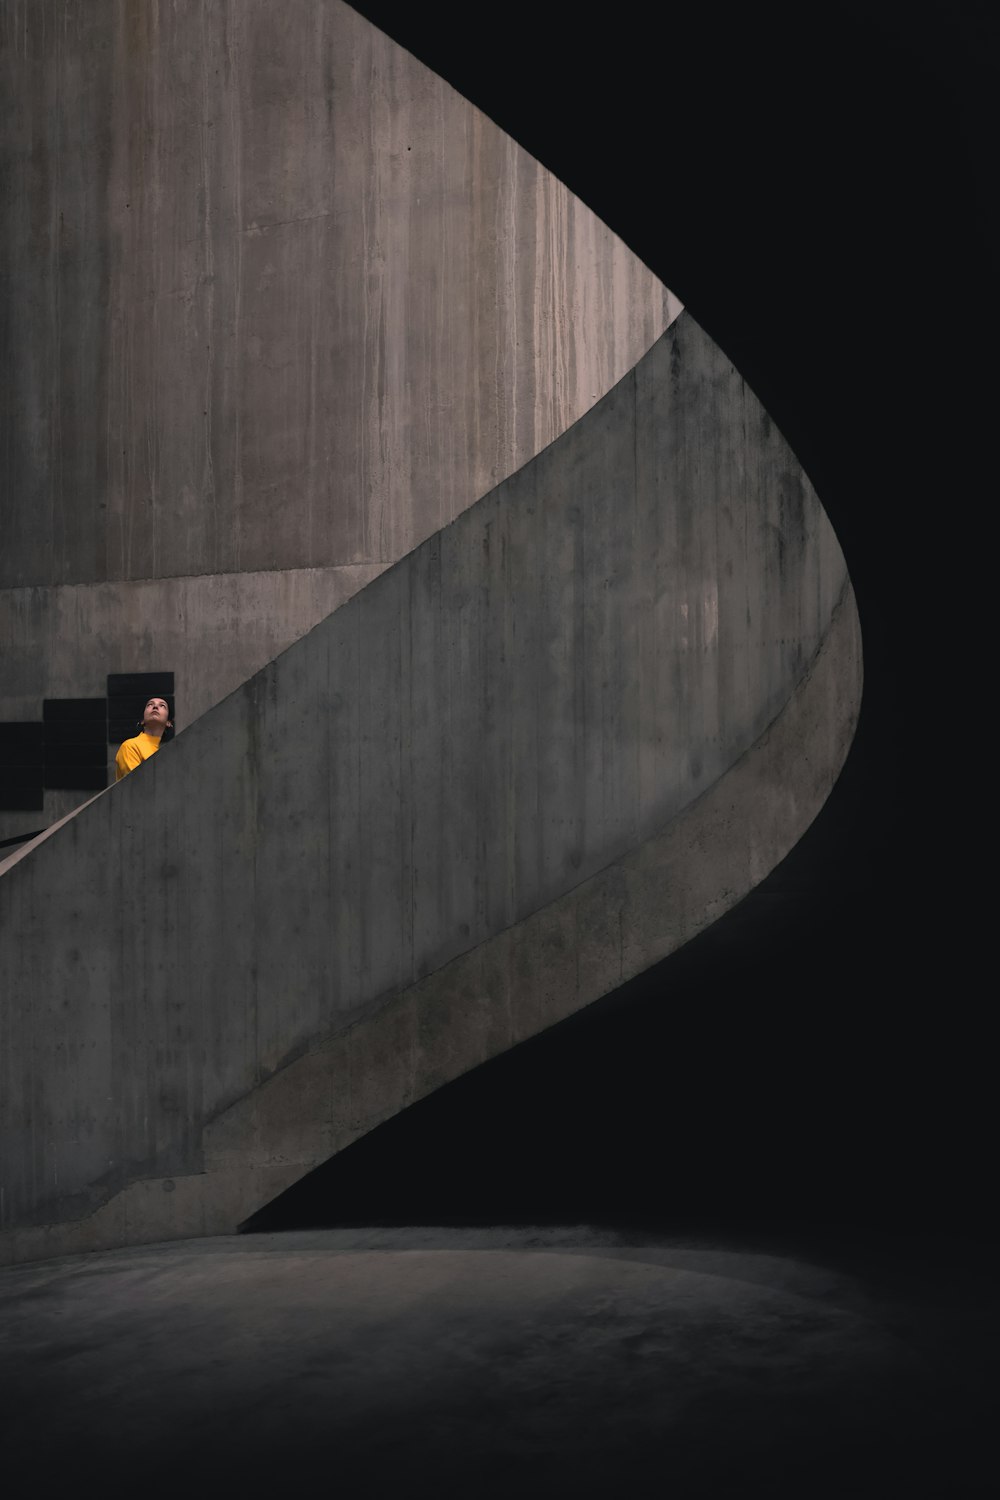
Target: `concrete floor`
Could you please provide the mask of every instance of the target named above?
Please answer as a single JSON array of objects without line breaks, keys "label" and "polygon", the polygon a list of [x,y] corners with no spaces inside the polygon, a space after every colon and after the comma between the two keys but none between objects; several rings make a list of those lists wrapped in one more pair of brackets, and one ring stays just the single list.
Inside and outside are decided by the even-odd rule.
[{"label": "concrete floor", "polygon": [[734,1236],[577,1228],[330,1229],[172,1243],[51,1261],[0,1272],[0,1404],[4,1469],[39,1485],[97,1480],[114,1494],[255,1493],[304,1484],[341,1495],[532,1496],[646,1495],[947,1496],[988,1493],[998,1477],[984,1471],[996,1400],[990,1359],[997,1332],[997,1306],[988,1257],[907,1242],[801,1244]]}]

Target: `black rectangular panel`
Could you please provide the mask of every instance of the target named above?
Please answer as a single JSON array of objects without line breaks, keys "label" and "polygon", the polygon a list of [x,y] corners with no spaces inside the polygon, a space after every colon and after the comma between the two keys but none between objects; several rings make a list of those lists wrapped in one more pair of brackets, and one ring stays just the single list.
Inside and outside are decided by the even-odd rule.
[{"label": "black rectangular panel", "polygon": [[42,770],[40,762],[38,766],[30,767],[9,766],[0,767],[0,774],[5,785],[20,788],[32,786],[36,784],[41,785]]},{"label": "black rectangular panel", "polygon": [[83,726],[95,726],[99,737],[103,738],[104,723],[107,716],[107,698],[97,698],[95,699],[47,699],[43,701],[43,722],[47,728],[53,724],[77,723]]},{"label": "black rectangular panel", "polygon": [[6,788],[0,776],[0,811],[44,811],[44,792],[40,785],[36,788],[24,789]]},{"label": "black rectangular panel", "polygon": [[135,716],[125,719],[109,719],[108,728],[108,742],[113,745],[118,746],[125,740],[133,737],[140,732]]},{"label": "black rectangular panel", "polygon": [[101,790],[107,783],[107,700],[60,699],[44,701],[43,784],[49,790]]},{"label": "black rectangular panel", "polygon": [[45,780],[48,785],[48,772],[50,767],[65,767],[81,765],[94,766],[107,766],[108,748],[103,739],[95,743],[46,743],[44,756]]},{"label": "black rectangular panel", "polygon": [[45,775],[45,787],[50,790],[101,790],[109,784],[106,765],[97,766],[80,766],[70,767],[46,766]]},{"label": "black rectangular panel", "polygon": [[43,743],[46,756],[53,745],[89,745],[104,752],[106,748],[106,721],[102,719],[91,723],[78,721],[61,721],[49,722],[44,725]]},{"label": "black rectangular panel", "polygon": [[42,757],[43,725],[39,722],[13,722],[0,724],[0,766],[37,766],[40,775]]},{"label": "black rectangular panel", "polygon": [[27,769],[18,767],[0,766],[0,810],[9,811],[41,811],[44,807],[44,796],[41,773],[41,764],[36,768]]}]

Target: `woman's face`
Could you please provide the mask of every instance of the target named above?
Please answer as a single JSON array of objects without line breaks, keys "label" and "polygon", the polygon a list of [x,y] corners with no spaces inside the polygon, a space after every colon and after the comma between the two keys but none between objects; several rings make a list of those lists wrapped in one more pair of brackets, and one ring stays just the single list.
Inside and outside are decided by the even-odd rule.
[{"label": "woman's face", "polygon": [[162,698],[154,697],[146,702],[143,714],[143,723],[144,727],[150,724],[158,725],[163,728],[168,727],[170,721],[168,705]]}]

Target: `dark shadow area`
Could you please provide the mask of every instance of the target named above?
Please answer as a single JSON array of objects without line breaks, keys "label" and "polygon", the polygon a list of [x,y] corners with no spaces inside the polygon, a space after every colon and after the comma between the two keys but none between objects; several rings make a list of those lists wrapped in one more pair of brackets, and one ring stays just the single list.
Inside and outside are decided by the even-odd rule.
[{"label": "dark shadow area", "polygon": [[782,865],[738,907],[675,955],[567,1021],[469,1073],[381,1126],[295,1185],[246,1223],[249,1231],[341,1225],[610,1223],[660,1229],[866,1231],[986,1235],[992,1221],[983,1144],[990,1136],[986,1096],[929,1089],[926,1065],[940,1031],[940,1016],[895,987],[883,961],[877,893],[824,889],[823,873],[844,859],[842,844],[859,836],[846,823],[820,819]]},{"label": "dark shadow area", "polygon": [[[963,1125],[970,1135],[987,1124],[982,1100],[965,1101],[962,1121],[942,1117],[913,1067],[929,1044],[924,1031],[901,1014],[873,1016],[841,992],[850,976],[832,953],[811,983],[800,978],[809,958],[807,913],[801,900],[767,891],[660,966],[574,1018],[464,1076],[381,1126],[299,1182],[248,1222],[248,1231],[342,1225],[607,1223],[676,1229],[807,1227],[986,1234],[993,1220],[981,1147],[956,1158]],[[775,966],[769,943],[782,945],[783,966]],[[790,922],[797,940],[780,937]]]},{"label": "dark shadow area", "polygon": [[39,833],[44,832],[44,829],[37,829],[26,833],[16,835],[0,840],[0,849],[6,849],[12,851],[14,846],[21,844],[37,836]]},{"label": "dark shadow area", "polygon": [[992,1158],[985,941],[990,924],[979,878],[981,812],[992,773],[976,727],[984,690],[976,658],[987,626],[979,529],[984,497],[993,491],[995,305],[987,274],[997,65],[997,21],[985,8],[932,6],[918,17],[898,6],[667,8],[656,36],[647,10],[617,7],[612,25],[582,25],[579,11],[505,6],[484,45],[469,46],[466,11],[448,3],[412,8],[366,0],[355,7],[448,80],[565,182],[662,277],[748,380],[806,468],[842,542],[858,598],[866,658],[862,720],[846,771],[809,835],[763,886],[712,931],[602,1004],[459,1081],[372,1133],[256,1217],[252,1224],[705,1219],[898,1226],[983,1225]]}]

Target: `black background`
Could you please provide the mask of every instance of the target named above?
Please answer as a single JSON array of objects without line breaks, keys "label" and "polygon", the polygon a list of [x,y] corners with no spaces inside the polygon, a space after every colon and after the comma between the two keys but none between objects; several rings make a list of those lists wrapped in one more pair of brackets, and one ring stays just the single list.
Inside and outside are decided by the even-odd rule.
[{"label": "black background", "polygon": [[991,211],[998,31],[986,7],[703,7],[410,6],[364,0],[354,7],[433,68],[557,175],[660,276],[748,380],[806,468],[841,540],[859,601],[866,687],[860,728],[842,779],[805,840],[756,892],[709,933],[610,999],[453,1085],[360,1142],[260,1216],[258,1224],[446,1220],[812,1223],[985,1233],[993,1203],[992,842],[991,667],[981,649],[991,607],[995,339]]}]

